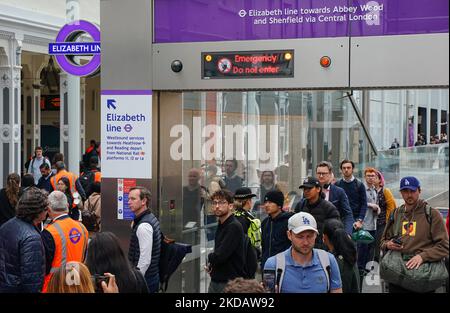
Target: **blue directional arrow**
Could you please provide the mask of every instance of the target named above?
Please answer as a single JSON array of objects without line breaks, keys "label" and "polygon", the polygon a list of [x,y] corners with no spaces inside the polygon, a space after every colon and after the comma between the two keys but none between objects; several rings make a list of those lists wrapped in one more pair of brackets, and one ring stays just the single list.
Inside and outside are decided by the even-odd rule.
[{"label": "blue directional arrow", "polygon": [[107,108],[109,109],[113,108],[111,109],[116,109],[116,100],[112,99],[108,99],[107,102]]}]

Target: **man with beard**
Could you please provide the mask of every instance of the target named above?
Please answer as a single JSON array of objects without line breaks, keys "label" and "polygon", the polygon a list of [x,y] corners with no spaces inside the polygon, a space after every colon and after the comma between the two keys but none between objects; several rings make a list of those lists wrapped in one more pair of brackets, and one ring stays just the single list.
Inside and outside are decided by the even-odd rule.
[{"label": "man with beard", "polygon": [[335,258],[332,254],[322,250],[314,249],[316,238],[318,234],[316,221],[312,215],[304,212],[300,212],[289,218],[287,235],[291,243],[291,247],[285,251],[269,258],[265,264],[264,270],[273,270],[277,272],[275,292],[286,293],[342,293],[342,286],[339,268]]},{"label": "man with beard", "polygon": [[[381,239],[381,249],[386,250],[400,251],[406,263],[406,268],[410,270],[417,269],[425,263],[434,262],[438,262],[449,255],[449,238],[445,228],[444,222],[438,210],[430,207],[427,202],[420,198],[421,188],[419,180],[415,177],[409,176],[401,179],[400,184],[400,192],[405,203],[395,210],[391,215]],[[389,293],[409,293],[411,291],[395,284],[389,283]]]}]

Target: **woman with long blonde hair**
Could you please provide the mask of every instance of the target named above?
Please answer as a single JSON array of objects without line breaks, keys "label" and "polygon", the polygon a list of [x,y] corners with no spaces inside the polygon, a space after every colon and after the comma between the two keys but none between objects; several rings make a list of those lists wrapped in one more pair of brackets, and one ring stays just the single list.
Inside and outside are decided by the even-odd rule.
[{"label": "woman with long blonde hair", "polygon": [[7,178],[6,187],[0,190],[0,226],[11,218],[15,216],[15,208],[17,204],[19,199],[20,183],[21,180],[19,175],[15,173],[10,173]]},{"label": "woman with long blonde hair", "polygon": [[[65,266],[61,266],[58,271],[55,272],[49,282],[47,289],[47,293],[95,293],[96,291],[94,284],[93,278],[87,266],[79,262],[68,262]],[[109,277],[108,284],[101,282],[101,286],[98,286],[106,293],[118,293],[118,289],[115,280],[115,276],[108,273],[104,274]]]}]

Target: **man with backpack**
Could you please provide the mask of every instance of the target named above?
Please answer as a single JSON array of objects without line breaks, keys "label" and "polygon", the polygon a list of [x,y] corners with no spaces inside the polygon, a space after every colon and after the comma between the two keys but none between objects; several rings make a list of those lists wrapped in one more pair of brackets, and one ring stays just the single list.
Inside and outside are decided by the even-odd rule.
[{"label": "man with backpack", "polygon": [[247,276],[243,265],[246,261],[245,253],[246,251],[244,246],[245,240],[245,235],[243,231],[242,226],[233,214],[233,197],[230,191],[224,189],[215,192],[211,197],[212,203],[212,209],[219,222],[215,237],[214,251],[208,255],[208,263],[205,269],[211,275],[211,280],[208,291],[210,293],[222,293],[228,281],[238,277],[243,277]]},{"label": "man with backpack", "polygon": [[92,186],[94,182],[96,183],[100,183],[101,181],[101,173],[99,168],[98,167],[98,157],[96,156],[92,156],[89,160],[89,169],[81,174],[79,178],[81,184],[86,194],[87,199],[93,193]]},{"label": "man with backpack", "polygon": [[268,259],[265,264],[264,269],[265,273],[272,271],[276,275],[271,275],[276,278],[272,283],[275,287],[275,292],[286,293],[342,293],[342,286],[339,268],[335,258],[332,254],[320,249],[314,249],[316,238],[318,234],[317,225],[314,218],[311,214],[304,212],[300,212],[289,218],[287,235],[291,243],[291,247],[284,251]]},{"label": "man with backpack", "polygon": [[27,171],[27,173],[32,174],[34,178],[34,182],[36,186],[37,185],[42,175],[41,176],[40,166],[45,163],[51,166],[50,162],[47,158],[43,156],[43,151],[42,147],[39,146],[35,148],[35,153],[33,157],[30,161]]},{"label": "man with backpack", "polygon": [[[383,263],[387,261],[384,258],[390,258],[393,253],[388,250],[400,252],[407,271],[412,273],[422,267],[429,266],[433,263],[440,263],[449,253],[449,238],[441,215],[438,210],[431,208],[426,201],[420,199],[421,188],[419,180],[415,177],[409,176],[401,179],[400,184],[400,192],[405,203],[395,210],[390,216],[381,240],[381,249],[388,251],[384,256],[381,264],[381,277],[389,282],[389,293],[407,293],[418,290],[411,290],[407,285],[407,280],[402,276],[398,284],[392,282],[392,277],[388,278],[385,273]],[[415,287],[425,286],[423,279],[422,281],[408,285]],[[445,271],[443,271],[443,285],[445,281]],[[431,292],[435,290],[425,290],[422,292]]]}]

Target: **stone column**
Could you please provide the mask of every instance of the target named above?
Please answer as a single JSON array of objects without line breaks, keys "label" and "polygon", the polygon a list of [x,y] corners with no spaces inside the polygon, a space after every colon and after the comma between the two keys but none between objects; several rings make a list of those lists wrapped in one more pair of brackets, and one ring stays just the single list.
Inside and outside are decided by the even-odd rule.
[{"label": "stone column", "polygon": [[[81,133],[80,129],[81,121],[81,116],[80,108],[81,104],[80,93],[80,77],[71,75],[67,75],[67,104],[65,108],[67,108],[68,124],[68,144],[70,148],[67,153],[64,153],[66,165],[70,171],[77,175],[79,174],[79,163],[81,156],[80,143]],[[78,0],[66,0],[66,22],[69,23],[79,19],[79,5]]]},{"label": "stone column", "polygon": [[67,166],[67,161],[69,150],[69,138],[68,115],[68,84],[67,80],[68,74],[64,73],[60,73],[60,152],[64,154],[66,164]]},{"label": "stone column", "polygon": [[20,149],[21,129],[21,113],[20,106],[21,84],[21,64],[20,60],[21,56],[22,41],[14,36],[12,34],[8,41],[8,47],[0,47],[0,152],[0,188],[5,187],[7,175],[13,172],[21,174],[21,153]]},{"label": "stone column", "polygon": [[23,113],[24,115],[22,119],[23,131],[23,150],[24,154],[22,158],[25,162],[33,153],[36,146],[40,146],[40,131],[41,121],[40,98],[41,94],[40,85],[40,79],[33,77],[23,78]]}]

